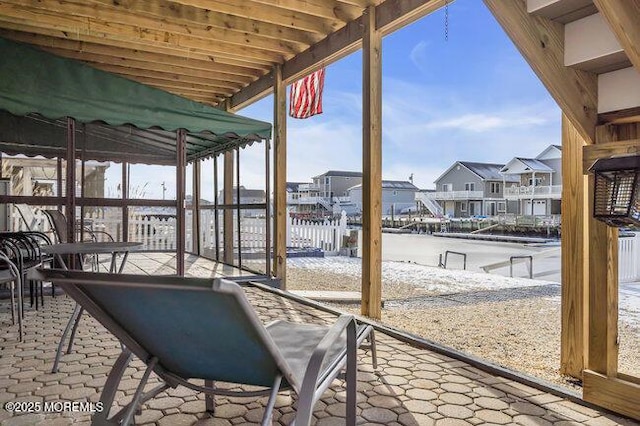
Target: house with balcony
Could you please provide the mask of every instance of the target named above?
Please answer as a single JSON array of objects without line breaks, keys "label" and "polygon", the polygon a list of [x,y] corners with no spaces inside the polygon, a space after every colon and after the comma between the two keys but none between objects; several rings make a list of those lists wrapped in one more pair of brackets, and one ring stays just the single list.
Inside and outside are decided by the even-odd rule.
[{"label": "house with balcony", "polygon": [[340,171],[331,170],[312,178],[312,183],[301,183],[291,182],[287,183],[287,206],[291,209],[293,213],[303,216],[323,217],[338,214],[343,210],[351,211],[353,206],[349,198],[348,190],[352,187],[362,183],[362,172]]},{"label": "house with balcony", "polygon": [[562,148],[558,145],[551,145],[534,158],[527,158],[515,157],[504,166],[499,172],[505,176],[517,177],[517,181],[506,183],[504,195],[508,201],[517,203],[517,213],[521,215],[531,215],[542,216],[557,215],[561,213],[562,178],[561,166]]},{"label": "house with balcony", "polygon": [[457,218],[462,218],[480,215],[493,216],[500,214],[515,212],[517,206],[514,200],[510,204],[504,196],[504,186],[519,182],[516,178],[499,173],[505,165],[486,163],[457,161],[435,181],[436,187],[435,192],[427,193],[428,197],[436,202],[442,209],[442,215]]}]

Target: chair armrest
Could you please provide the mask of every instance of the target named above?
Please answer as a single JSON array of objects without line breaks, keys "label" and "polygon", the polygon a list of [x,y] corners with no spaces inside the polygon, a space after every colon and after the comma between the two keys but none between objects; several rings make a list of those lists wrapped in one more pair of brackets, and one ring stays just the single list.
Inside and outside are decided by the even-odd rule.
[{"label": "chair armrest", "polygon": [[[314,350],[307,366],[301,388],[298,394],[299,398],[298,403],[298,412],[296,416],[296,426],[306,426],[310,424],[315,397],[317,383],[324,360],[329,350],[340,337],[343,331],[346,329],[347,337],[347,354],[352,351],[355,357],[356,347],[356,322],[354,317],[350,315],[341,315],[324,337],[318,344]],[[340,368],[334,373],[337,374],[342,369]]]}]

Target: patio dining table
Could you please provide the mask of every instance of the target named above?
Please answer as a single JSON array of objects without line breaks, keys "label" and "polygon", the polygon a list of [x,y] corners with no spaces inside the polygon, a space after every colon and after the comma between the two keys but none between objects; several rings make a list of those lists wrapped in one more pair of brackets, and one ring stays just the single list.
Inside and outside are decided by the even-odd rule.
[{"label": "patio dining table", "polygon": [[[46,254],[54,255],[64,269],[70,269],[64,259],[64,255],[90,255],[111,254],[111,259],[109,269],[109,273],[122,273],[128,257],[129,252],[138,250],[142,247],[142,243],[138,242],[92,242],[64,243],[54,244],[42,247],[41,251]],[[67,336],[71,332],[67,349],[67,353],[71,352],[75,335],[79,321],[83,313],[83,309],[80,305],[76,304],[59,342],[52,370],[53,374],[58,371],[58,367],[62,353],[62,349]],[[119,266],[118,264],[118,255],[122,255]]]}]

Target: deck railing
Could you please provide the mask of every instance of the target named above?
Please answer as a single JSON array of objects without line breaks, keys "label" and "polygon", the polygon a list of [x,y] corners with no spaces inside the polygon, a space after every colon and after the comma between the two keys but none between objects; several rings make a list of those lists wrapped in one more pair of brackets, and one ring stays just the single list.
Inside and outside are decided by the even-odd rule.
[{"label": "deck railing", "polygon": [[[298,248],[319,248],[329,255],[336,255],[341,248],[343,236],[347,236],[347,220],[344,211],[339,218],[320,222],[290,218],[287,225],[287,246]],[[153,251],[176,250],[176,217],[157,217],[150,214],[140,214],[132,213],[129,218],[128,230],[129,240],[143,242],[143,249]],[[266,221],[264,217],[241,217],[240,226],[241,244],[243,249],[264,249],[266,240]],[[101,211],[86,215],[85,224],[89,229],[105,232],[117,239],[122,235],[122,218],[118,215],[106,215]],[[201,210],[201,240],[204,248],[215,249],[215,227],[214,210]],[[51,232],[48,220],[41,211],[36,210],[29,226],[33,230],[40,230],[44,232]],[[186,214],[186,246],[188,250],[192,247],[192,212],[188,210]],[[12,230],[26,230],[27,227],[18,213],[12,215]],[[108,237],[101,233],[96,233],[97,240],[103,240]],[[223,240],[222,230],[218,228],[220,245]],[[234,226],[234,244],[237,240],[237,227]]]}]

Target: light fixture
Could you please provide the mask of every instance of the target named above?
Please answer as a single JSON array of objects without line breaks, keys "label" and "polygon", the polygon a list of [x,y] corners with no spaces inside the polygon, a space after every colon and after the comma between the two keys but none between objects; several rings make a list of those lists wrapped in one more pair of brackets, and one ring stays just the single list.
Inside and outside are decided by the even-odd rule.
[{"label": "light fixture", "polygon": [[640,226],[640,156],[636,155],[596,160],[589,170],[595,174],[594,203],[593,217],[615,227]]}]

